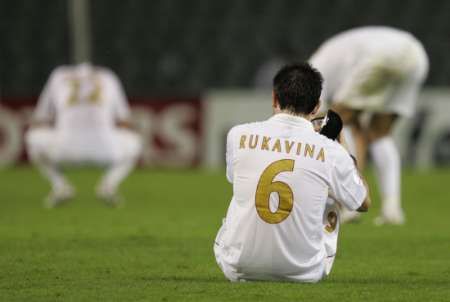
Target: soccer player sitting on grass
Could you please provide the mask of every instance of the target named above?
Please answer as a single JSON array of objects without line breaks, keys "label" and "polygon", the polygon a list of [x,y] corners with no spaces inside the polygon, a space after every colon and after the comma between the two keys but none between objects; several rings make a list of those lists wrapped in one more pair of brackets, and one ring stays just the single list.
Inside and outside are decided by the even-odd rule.
[{"label": "soccer player sitting on grass", "polygon": [[45,207],[54,207],[68,200],[74,196],[74,190],[60,170],[62,164],[92,164],[106,166],[108,170],[97,188],[97,195],[111,205],[116,205],[120,200],[117,196],[117,189],[121,181],[127,176],[134,166],[139,156],[141,149],[140,137],[126,126],[130,115],[128,104],[120,83],[115,74],[105,68],[95,67],[88,64],[81,64],[76,66],[68,66],[58,67],[51,75],[39,99],[31,128],[26,135],[28,154],[33,162],[51,183],[53,189],[45,201]]},{"label": "soccer player sitting on grass", "polygon": [[217,262],[227,278],[232,281],[255,280],[272,280],[306,282],[317,282],[330,273],[336,252],[339,218],[339,205],[353,211],[367,211],[370,204],[368,189],[351,156],[341,144],[318,133],[314,129],[311,120],[319,109],[319,101],[322,85],[322,78],[319,72],[306,63],[285,66],[276,75],[273,82],[273,105],[274,115],[265,121],[234,126],[228,133],[226,156],[226,176],[233,186],[233,196],[226,216],[215,240],[214,249]]}]

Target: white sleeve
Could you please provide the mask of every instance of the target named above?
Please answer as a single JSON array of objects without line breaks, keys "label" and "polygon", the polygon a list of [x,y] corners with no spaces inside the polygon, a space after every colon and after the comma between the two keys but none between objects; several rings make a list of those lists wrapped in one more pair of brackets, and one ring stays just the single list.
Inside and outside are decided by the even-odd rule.
[{"label": "white sleeve", "polygon": [[115,118],[121,121],[124,121],[129,120],[130,116],[130,110],[126,95],[119,79],[115,74],[111,73],[112,89],[114,89],[112,94],[114,99],[113,101],[114,105],[114,110]]},{"label": "white sleeve", "polygon": [[339,146],[335,160],[333,165],[331,174],[330,195],[349,210],[356,210],[361,206],[367,195],[367,191],[354,163],[353,160],[348,153],[343,147]]},{"label": "white sleeve", "polygon": [[227,137],[226,148],[226,174],[227,180],[231,183],[233,183],[233,179],[234,175],[233,171],[234,159],[234,139],[235,141],[234,134],[234,129],[236,128],[232,128],[228,133]]},{"label": "white sleeve", "polygon": [[55,112],[54,88],[56,79],[56,70],[50,76],[45,85],[38,99],[36,108],[33,115],[34,120],[39,122],[44,121],[44,122],[52,120],[54,118]]}]

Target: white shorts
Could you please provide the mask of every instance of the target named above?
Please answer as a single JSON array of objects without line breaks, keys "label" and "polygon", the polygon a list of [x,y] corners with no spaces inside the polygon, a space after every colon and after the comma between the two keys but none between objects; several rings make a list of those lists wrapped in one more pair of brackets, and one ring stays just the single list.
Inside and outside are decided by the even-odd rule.
[{"label": "white shorts", "polygon": [[98,134],[93,133],[80,135],[79,133],[62,133],[52,128],[35,128],[29,130],[26,134],[26,138],[27,150],[31,157],[38,156],[49,161],[60,164],[85,164],[106,165],[129,159],[135,159],[140,153],[142,148],[139,136],[135,133],[126,129],[114,129],[105,133]]},{"label": "white shorts", "polygon": [[401,56],[388,54],[375,56],[370,55],[356,63],[337,90],[334,94],[332,102],[342,104],[353,109],[376,113],[393,113],[408,117],[413,115],[415,111],[418,94],[428,71],[428,57],[421,47],[416,47],[412,46],[404,50]]},{"label": "white shorts", "polygon": [[[214,246],[214,254],[218,265],[224,274],[226,278],[232,282],[242,282],[246,281],[245,275],[241,273],[232,265],[225,260],[225,254],[226,252],[223,246],[223,237],[226,236],[226,230],[225,223],[223,223],[215,239]],[[311,281],[312,282],[316,282],[327,277],[330,273],[334,262],[336,252],[337,244],[337,234],[339,229],[339,225],[333,233],[329,233],[324,228],[324,238],[326,254],[327,255],[323,260],[322,266],[323,270],[322,276],[319,275],[319,280]],[[306,282],[297,280],[289,279],[289,281]],[[279,281],[287,281],[288,279],[279,279]],[[274,280],[272,276],[266,280]]]},{"label": "white shorts", "polygon": [[241,281],[245,281],[239,279],[239,275],[236,269],[234,268],[225,261],[224,262],[223,249],[223,237],[225,234],[226,230],[225,223],[225,218],[221,227],[219,230],[214,242],[214,246],[213,248],[216,261],[218,265],[224,274],[227,279],[233,282]]}]

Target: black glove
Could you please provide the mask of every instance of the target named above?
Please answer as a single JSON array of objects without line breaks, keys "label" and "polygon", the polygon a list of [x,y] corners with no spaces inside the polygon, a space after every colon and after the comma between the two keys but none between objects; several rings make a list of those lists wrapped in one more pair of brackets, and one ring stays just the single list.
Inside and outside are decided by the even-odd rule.
[{"label": "black glove", "polygon": [[343,123],[341,118],[337,113],[332,110],[328,110],[327,114],[324,118],[320,118],[322,119],[322,125],[321,129],[319,133],[333,140],[337,140],[341,131],[343,127]]}]

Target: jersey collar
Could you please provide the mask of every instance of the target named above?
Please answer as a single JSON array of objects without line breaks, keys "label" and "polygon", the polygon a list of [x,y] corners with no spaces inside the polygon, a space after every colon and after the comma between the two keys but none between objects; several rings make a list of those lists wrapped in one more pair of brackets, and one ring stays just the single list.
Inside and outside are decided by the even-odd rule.
[{"label": "jersey collar", "polygon": [[297,127],[306,128],[313,130],[313,126],[311,122],[308,120],[302,117],[289,114],[285,113],[278,113],[274,115],[269,119],[275,121],[292,125]]}]

